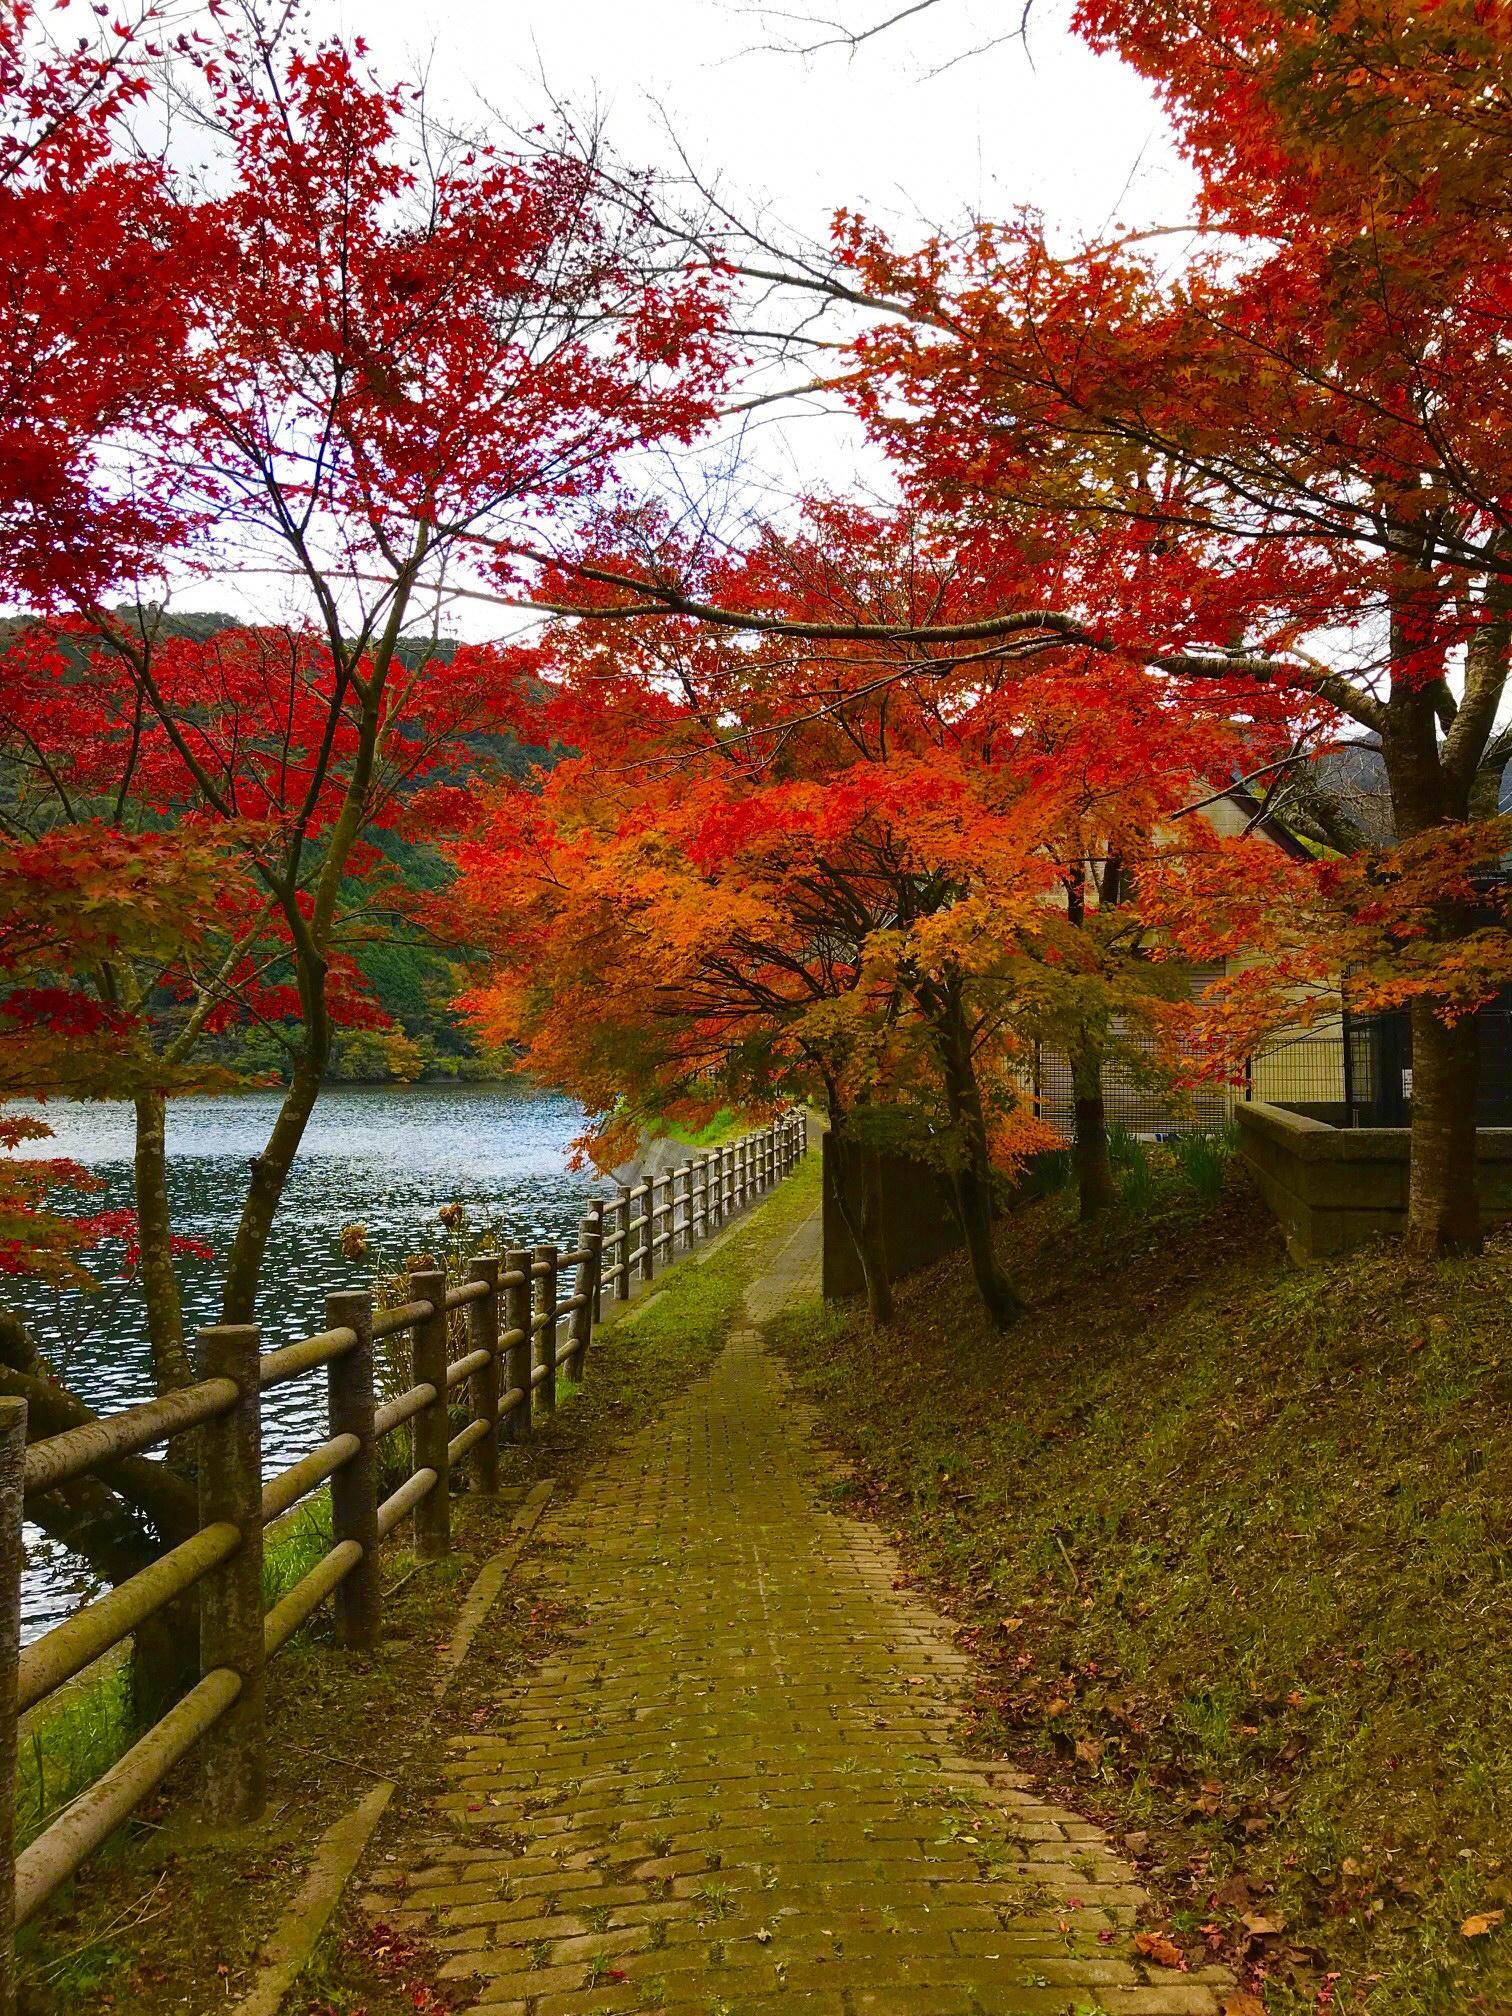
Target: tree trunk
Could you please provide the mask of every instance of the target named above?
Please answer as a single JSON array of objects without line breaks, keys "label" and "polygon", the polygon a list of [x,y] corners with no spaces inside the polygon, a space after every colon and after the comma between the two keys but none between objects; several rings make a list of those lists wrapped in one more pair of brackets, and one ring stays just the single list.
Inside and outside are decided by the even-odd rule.
[{"label": "tree trunk", "polygon": [[963,1162],[953,1175],[956,1208],[962,1225],[976,1289],[995,1327],[1001,1330],[1009,1328],[1023,1313],[1024,1305],[998,1262],[993,1239],[994,1217],[990,1186],[969,1163]]},{"label": "tree trunk", "polygon": [[1116,1190],[1110,1158],[1102,1077],[1103,1059],[1101,1050],[1089,1041],[1077,1046],[1071,1057],[1074,1097],[1073,1164],[1077,1179],[1081,1221],[1089,1221],[1116,1202]]},{"label": "tree trunk", "polygon": [[156,1392],[160,1394],[193,1384],[193,1373],[185,1343],[181,1300],[172,1249],[172,1228],[167,1186],[166,1140],[166,1100],[160,1092],[143,1092],[135,1098],[135,1188],[141,1252],[140,1277],[145,1302]]},{"label": "tree trunk", "polygon": [[877,1151],[832,1128],[836,1204],[842,1220],[851,1237],[861,1265],[870,1315],[874,1324],[882,1328],[892,1321],[895,1309],[884,1235],[880,1165]]},{"label": "tree trunk", "polygon": [[997,1259],[993,1237],[994,1215],[991,1164],[985,1113],[974,1066],[971,1037],[959,982],[951,980],[932,1004],[949,1115],[958,1147],[951,1173],[955,1201],[978,1293],[995,1327],[1006,1330],[1023,1312],[1024,1305]]},{"label": "tree trunk", "polygon": [[[1413,1056],[1408,1245],[1421,1258],[1440,1258],[1479,1250],[1481,1244],[1476,1165],[1477,1030],[1472,1017],[1449,1026],[1435,1014],[1432,997],[1410,1004]],[[1397,836],[1405,842],[1433,829],[1462,824],[1469,816],[1473,774],[1460,791],[1444,770],[1431,696],[1405,682],[1393,688],[1382,746]],[[1449,902],[1439,905],[1432,925],[1437,941],[1452,946],[1475,921],[1465,905]]]},{"label": "tree trunk", "polygon": [[297,1062],[265,1149],[252,1160],[248,1191],[233,1240],[223,1290],[221,1318],[222,1323],[254,1323],[258,1285],[273,1223],[308,1120],[318,1099],[330,1044],[310,1041]]},{"label": "tree trunk", "polygon": [[1473,1015],[1449,1026],[1434,1013],[1432,1002],[1413,1002],[1410,1013],[1413,1051],[1408,1246],[1421,1257],[1438,1258],[1479,1251],[1482,1241],[1475,1179],[1478,1030]]}]

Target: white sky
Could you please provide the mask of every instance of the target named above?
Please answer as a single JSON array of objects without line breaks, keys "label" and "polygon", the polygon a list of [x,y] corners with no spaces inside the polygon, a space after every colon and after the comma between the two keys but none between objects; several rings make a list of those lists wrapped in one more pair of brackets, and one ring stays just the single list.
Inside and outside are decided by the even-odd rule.
[{"label": "white sky", "polygon": [[[1182,211],[1189,182],[1166,144],[1164,119],[1144,83],[1116,59],[1094,57],[1070,33],[1068,0],[1036,0],[1027,40],[969,54],[1017,17],[1018,0],[947,0],[850,53],[834,48],[805,59],[774,48],[784,23],[751,0],[432,0],[311,0],[310,24],[367,39],[385,70],[428,68],[438,99],[462,113],[481,99],[526,121],[539,116],[544,84],[560,98],[605,107],[621,154],[652,163],[669,158],[662,113],[698,164],[747,197],[764,198],[789,225],[819,233],[838,204],[905,225],[924,218],[947,224],[969,209],[999,215],[1022,203],[1039,204],[1051,218],[1096,231],[1112,219],[1173,221]],[[789,9],[788,35],[813,40],[796,10],[839,14],[853,27],[887,17],[897,0],[778,0]]]},{"label": "white sky", "polygon": [[[888,17],[901,0],[784,0],[764,14],[757,0],[433,0],[310,0],[305,19],[312,30],[365,38],[384,76],[428,74],[431,103],[466,126],[486,108],[525,128],[549,116],[550,98],[603,113],[614,152],[636,165],[677,169],[676,143],[741,216],[765,216],[776,235],[822,237],[837,206],[862,211],[906,243],[975,214],[999,218],[1026,204],[1040,208],[1058,235],[1100,234],[1113,225],[1177,222],[1189,209],[1192,180],[1171,149],[1163,116],[1144,83],[1115,58],[1093,56],[1069,31],[1071,0],[1035,0],[1027,38],[984,47],[1018,18],[1019,0],[945,0],[852,51],[832,47],[804,57],[776,45],[818,40],[826,31],[804,19],[827,11],[855,29]],[[746,438],[746,501],[780,515],[781,498],[806,488],[871,489],[882,472],[848,423],[776,408]],[[446,628],[477,636],[511,627],[505,612],[454,604]],[[247,605],[247,582],[209,591],[209,600]],[[203,582],[180,605],[208,606]]]}]

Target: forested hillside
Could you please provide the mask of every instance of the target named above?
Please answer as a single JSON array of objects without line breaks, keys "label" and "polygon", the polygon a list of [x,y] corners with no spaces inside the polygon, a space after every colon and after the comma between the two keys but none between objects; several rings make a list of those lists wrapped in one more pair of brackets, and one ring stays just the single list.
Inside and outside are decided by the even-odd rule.
[{"label": "forested hillside", "polygon": [[[403,809],[422,790],[520,780],[527,767],[527,754],[512,734],[483,729],[458,738],[463,759],[420,770],[413,778],[388,781],[399,808],[396,816],[372,829],[371,899],[344,949],[355,965],[359,991],[373,1011],[339,1031],[330,1075],[338,1080],[370,1082],[424,1078],[489,1078],[507,1067],[499,1053],[481,1050],[452,1005],[463,980],[459,951],[437,942],[418,914],[425,897],[444,887],[452,872],[438,840],[408,830]],[[0,813],[14,830],[42,836],[65,814],[59,794],[36,789],[36,749],[19,740],[0,747]],[[262,1019],[237,1019],[211,1041],[214,1061],[244,1078],[287,1077],[288,1053],[278,1034],[279,1015],[265,1013]],[[162,613],[158,637],[203,646],[236,630],[238,619],[222,611]],[[455,638],[406,639],[395,654],[411,670],[426,662],[450,663],[458,652]],[[69,793],[68,810],[105,815],[109,793],[86,787]],[[0,644],[23,647],[35,619],[17,616],[0,620]],[[61,649],[84,672],[86,651],[64,638]],[[172,822],[148,810],[142,821],[149,830]],[[528,760],[540,762],[544,752],[534,749]]]}]

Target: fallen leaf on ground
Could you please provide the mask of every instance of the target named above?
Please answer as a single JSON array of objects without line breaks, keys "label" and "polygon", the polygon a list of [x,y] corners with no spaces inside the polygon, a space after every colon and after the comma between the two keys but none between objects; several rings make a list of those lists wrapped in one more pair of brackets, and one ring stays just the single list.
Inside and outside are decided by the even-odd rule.
[{"label": "fallen leaf on ground", "polygon": [[1223,2002],[1223,2016],[1266,2016],[1264,2002],[1257,1996],[1244,1991],[1230,1996]]},{"label": "fallen leaf on ground", "polygon": [[1134,1942],[1135,1948],[1140,1954],[1166,1967],[1184,1970],[1188,1967],[1187,1957],[1180,1947],[1162,1933],[1143,1932],[1136,1935]]},{"label": "fallen leaf on ground", "polygon": [[1282,1918],[1270,1918],[1255,1914],[1245,1914],[1241,1921],[1252,1938],[1261,1938],[1278,1935],[1286,1929],[1286,1921]]},{"label": "fallen leaf on ground", "polygon": [[1463,1922],[1460,1929],[1463,1937],[1476,1938],[1485,1936],[1495,1929],[1504,1921],[1506,1911],[1499,1909],[1469,1916]]}]

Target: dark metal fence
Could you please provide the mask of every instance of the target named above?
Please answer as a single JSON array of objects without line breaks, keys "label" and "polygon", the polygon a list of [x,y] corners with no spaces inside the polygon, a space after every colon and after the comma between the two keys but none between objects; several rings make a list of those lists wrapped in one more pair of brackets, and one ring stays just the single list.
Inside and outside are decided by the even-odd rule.
[{"label": "dark metal fence", "polygon": [[[1108,1059],[1103,1068],[1103,1096],[1107,1124],[1138,1136],[1211,1131],[1226,1126],[1240,1092],[1226,1086],[1206,1087],[1190,1092],[1175,1092],[1161,1083],[1155,1067],[1155,1044],[1147,1035],[1127,1033],[1119,1036],[1120,1048],[1137,1056]],[[1074,1084],[1069,1060],[1064,1054],[1039,1047],[1035,1056],[1033,1094],[1036,1115],[1054,1126],[1069,1141],[1074,1128]]]},{"label": "dark metal fence", "polygon": [[[1346,1098],[1349,1124],[1359,1126],[1406,1126],[1411,1119],[1413,1058],[1410,1022],[1405,1011],[1374,1016],[1346,1018],[1348,1079]],[[1512,1127],[1512,1010],[1500,1002],[1479,1010],[1475,1017],[1478,1045],[1477,1126]]]}]

